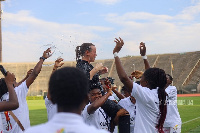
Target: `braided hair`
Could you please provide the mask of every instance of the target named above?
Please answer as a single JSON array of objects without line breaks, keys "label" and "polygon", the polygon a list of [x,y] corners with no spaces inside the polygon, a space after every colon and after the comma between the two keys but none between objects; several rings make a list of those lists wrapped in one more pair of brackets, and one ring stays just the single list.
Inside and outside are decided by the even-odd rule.
[{"label": "braided hair", "polygon": [[88,49],[89,53],[91,50],[91,46],[96,46],[94,44],[90,43],[84,43],[80,46],[77,46],[75,50],[76,54],[76,61],[78,61],[80,57],[80,56],[84,56],[85,53]]},{"label": "braided hair", "polygon": [[160,116],[158,121],[158,125],[157,123],[156,128],[157,128],[159,133],[164,133],[163,129],[163,125],[166,117],[167,112],[166,97],[165,86],[167,82],[165,71],[161,69],[157,68],[151,68],[147,69],[144,73],[144,77],[147,82],[148,80],[148,84],[150,88],[150,89],[154,89],[158,87],[159,87],[158,91],[157,94],[158,92],[159,104],[159,111],[160,109],[159,116]]}]

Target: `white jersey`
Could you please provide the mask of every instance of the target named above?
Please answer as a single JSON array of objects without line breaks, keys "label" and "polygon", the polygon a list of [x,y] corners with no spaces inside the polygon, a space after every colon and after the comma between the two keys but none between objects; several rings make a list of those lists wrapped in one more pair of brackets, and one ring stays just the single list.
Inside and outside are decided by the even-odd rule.
[{"label": "white jersey", "polygon": [[134,132],[137,133],[157,133],[158,131],[156,128],[157,122],[158,124],[159,112],[159,100],[157,92],[158,89],[154,89],[150,90],[150,89],[146,87],[142,87],[142,86],[135,83],[133,83],[132,96],[135,97],[136,101],[136,110],[135,123]]},{"label": "white jersey", "polygon": [[45,104],[47,111],[47,115],[49,121],[52,117],[53,117],[56,112],[57,114],[57,105],[52,103],[46,96],[45,100]]},{"label": "white jersey", "polygon": [[3,133],[3,127],[1,115],[0,116],[0,133]]},{"label": "white jersey", "polygon": [[[23,126],[25,130],[29,127],[30,127],[29,113],[28,106],[26,101],[26,97],[28,92],[28,88],[27,87],[26,82],[25,80],[22,84],[17,87],[14,88],[15,91],[18,99],[19,104],[19,108],[15,110],[12,111],[14,114],[19,120]],[[9,115],[8,111],[5,111],[0,113],[2,118],[3,128],[3,133],[23,133],[23,131],[21,129],[10,114]],[[6,100],[7,102],[9,99],[9,94],[7,93],[3,95],[1,100],[4,101]]]},{"label": "white jersey", "polygon": [[107,115],[101,107],[98,108],[94,113],[90,114],[88,114],[87,108],[88,108],[90,104],[88,104],[88,106],[87,104],[82,112],[82,116],[86,124],[87,123],[89,125],[94,125],[96,128],[101,129],[107,130],[109,129],[110,121],[111,118]]},{"label": "white jersey", "polygon": [[25,133],[108,133],[107,131],[103,130],[96,129],[94,126],[90,126],[84,123],[83,119],[80,115],[73,113],[67,113],[61,112],[63,113],[56,113],[51,120],[46,123],[39,125],[31,127],[26,130],[25,129]]},{"label": "white jersey", "polygon": [[130,97],[126,97],[128,98],[121,99],[118,103],[118,104],[128,111],[130,115],[130,133],[134,133],[135,118],[136,112],[136,108],[135,104],[132,103],[130,99]]},{"label": "white jersey", "polygon": [[181,119],[178,111],[177,104],[177,90],[175,86],[168,86],[165,90],[165,91],[167,94],[166,101],[167,99],[167,113],[166,118],[164,124],[163,128],[164,127],[175,127],[177,125],[181,125]]}]

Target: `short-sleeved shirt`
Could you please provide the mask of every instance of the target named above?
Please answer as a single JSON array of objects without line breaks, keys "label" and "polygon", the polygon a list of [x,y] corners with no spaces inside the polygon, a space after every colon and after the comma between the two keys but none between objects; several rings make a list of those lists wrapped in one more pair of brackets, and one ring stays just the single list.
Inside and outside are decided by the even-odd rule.
[{"label": "short-sleeved shirt", "polygon": [[132,96],[135,97],[136,101],[136,112],[135,123],[134,132],[137,133],[157,133],[158,131],[156,128],[157,122],[158,124],[159,114],[159,100],[157,92],[158,88],[154,89],[150,90],[150,89],[146,87],[142,87],[142,86],[135,83],[133,83]]},{"label": "short-sleeved shirt", "polygon": [[[19,86],[14,88],[15,91],[18,99],[19,104],[19,108],[15,110],[12,111],[14,114],[19,120],[23,126],[25,130],[29,127],[30,127],[29,112],[27,103],[26,98],[28,91],[27,85],[26,84],[26,80],[19,85]],[[8,111],[5,111],[0,113],[2,118],[3,128],[3,133],[23,133],[23,131],[21,129],[10,114],[9,115]],[[7,93],[3,95],[1,100],[6,101],[10,100],[9,99],[9,94]]]},{"label": "short-sleeved shirt", "polygon": [[46,123],[39,125],[28,128],[30,129],[25,130],[25,133],[108,133],[108,132],[104,130],[100,130],[94,127],[95,126],[90,126],[84,123],[83,119],[80,115],[73,113],[67,113],[61,112],[63,113],[56,113],[51,120]]},{"label": "short-sleeved shirt", "polygon": [[47,115],[49,121],[54,115],[55,114],[57,113],[57,105],[52,103],[46,96],[45,100],[45,104],[47,111]]},{"label": "short-sleeved shirt", "polygon": [[130,99],[130,97],[126,97],[128,98],[121,99],[118,103],[118,104],[128,111],[130,115],[130,133],[134,133],[135,118],[136,112],[136,108],[135,104],[132,103]]},{"label": "short-sleeved shirt", "polygon": [[111,118],[107,115],[101,107],[98,108],[94,113],[90,114],[88,113],[87,108],[88,108],[90,104],[88,104],[88,106],[87,104],[82,112],[82,116],[86,124],[87,123],[89,125],[94,125],[96,128],[101,129],[108,130],[109,128]]},{"label": "short-sleeved shirt", "polygon": [[175,86],[168,86],[165,90],[165,91],[167,94],[166,101],[167,99],[167,113],[165,121],[163,127],[174,127],[176,125],[181,125],[181,119],[178,111],[177,104],[177,90]]}]

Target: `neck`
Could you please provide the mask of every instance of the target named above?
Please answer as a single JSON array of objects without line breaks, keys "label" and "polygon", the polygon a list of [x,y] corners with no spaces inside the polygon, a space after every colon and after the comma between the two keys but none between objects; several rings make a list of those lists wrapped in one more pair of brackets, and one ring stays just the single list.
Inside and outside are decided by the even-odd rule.
[{"label": "neck", "polygon": [[90,61],[89,58],[84,56],[83,58],[82,56],[82,60],[87,61],[90,65]]},{"label": "neck", "polygon": [[61,107],[57,107],[58,111],[59,112],[70,113],[74,113],[80,115],[81,115],[81,110],[75,109],[66,109]]}]

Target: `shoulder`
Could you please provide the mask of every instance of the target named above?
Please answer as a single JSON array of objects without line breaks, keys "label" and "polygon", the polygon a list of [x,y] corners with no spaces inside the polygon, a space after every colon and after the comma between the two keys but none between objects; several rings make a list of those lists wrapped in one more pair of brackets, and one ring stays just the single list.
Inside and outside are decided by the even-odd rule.
[{"label": "shoulder", "polygon": [[126,103],[128,101],[129,97],[125,97],[127,98],[122,99],[118,102],[119,104]]},{"label": "shoulder", "polygon": [[33,126],[27,129],[26,129],[24,133],[32,133],[41,132],[45,132],[44,128],[45,129],[46,129],[45,126],[45,124],[40,124],[42,125]]},{"label": "shoulder", "polygon": [[86,125],[86,124],[81,128],[85,130],[84,131],[83,133],[108,133],[108,131],[100,129],[98,129],[95,127],[91,125]]},{"label": "shoulder", "polygon": [[24,81],[18,86],[14,88],[15,90],[15,91],[22,88],[28,89],[28,88],[26,84],[26,80]]}]

